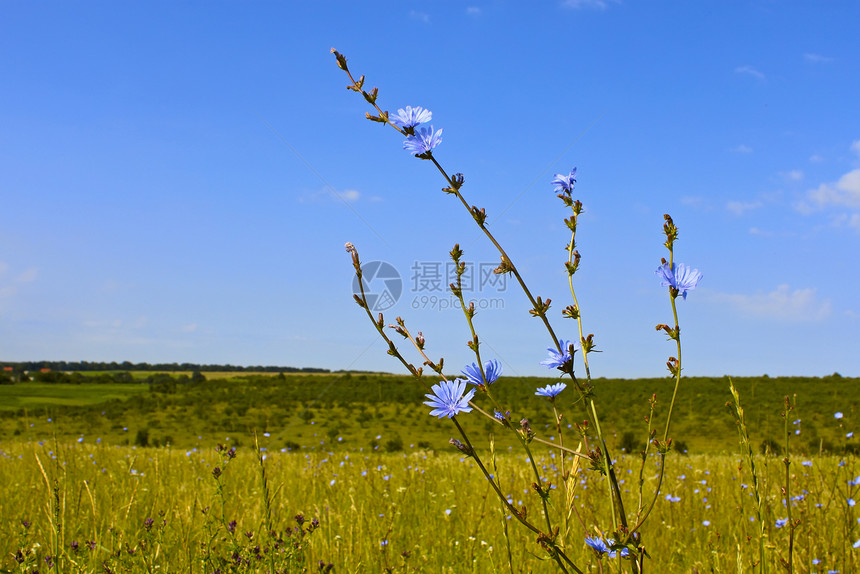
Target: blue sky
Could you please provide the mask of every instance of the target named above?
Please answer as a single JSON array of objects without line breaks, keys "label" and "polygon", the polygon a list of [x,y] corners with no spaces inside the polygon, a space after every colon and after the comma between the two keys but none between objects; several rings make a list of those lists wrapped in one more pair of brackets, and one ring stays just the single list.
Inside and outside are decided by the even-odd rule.
[{"label": "blue sky", "polygon": [[[4,360],[63,360],[228,363],[400,371],[352,298],[352,269],[343,243],[353,241],[365,262],[386,261],[400,273],[403,291],[385,318],[401,315],[411,329],[424,332],[431,357],[445,356],[451,372],[470,361],[467,323],[432,280],[456,242],[478,270],[497,263],[498,256],[456,200],[440,191],[444,183],[431,164],[409,156],[395,130],[363,119],[370,106],[350,91],[329,50],[334,46],[348,57],[351,69],[380,90],[380,106],[392,111],[407,105],[428,107],[444,138],[435,155],[448,171],[464,173],[466,200],[487,210],[491,227],[537,295],[553,298],[555,331],[569,339],[575,330],[559,313],[570,301],[564,268],[567,214],[549,184],[555,174],[579,167],[576,195],[585,205],[576,241],[584,259],[575,280],[587,332],[595,334],[594,376],[659,376],[674,349],[653,326],[672,321],[667,295],[653,274],[662,256],[662,214],[670,212],[681,231],[675,257],[705,274],[701,286],[679,305],[687,375],[860,375],[858,286],[860,233],[860,5],[853,2],[645,2],[597,0],[538,2],[452,1],[354,2],[4,2],[0,11],[0,357]],[[514,283],[479,285],[468,294],[483,307],[476,318],[485,358],[498,358],[508,374],[539,375],[549,340]]]}]

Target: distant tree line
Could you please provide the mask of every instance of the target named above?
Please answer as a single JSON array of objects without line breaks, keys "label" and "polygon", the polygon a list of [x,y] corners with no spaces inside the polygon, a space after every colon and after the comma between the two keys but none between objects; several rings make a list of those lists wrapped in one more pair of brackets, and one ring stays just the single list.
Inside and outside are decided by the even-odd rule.
[{"label": "distant tree line", "polygon": [[14,372],[38,372],[44,370],[68,372],[85,371],[141,371],[164,372],[188,371],[211,372],[240,372],[301,373],[329,373],[329,369],[316,368],[310,367],[300,368],[285,366],[244,366],[212,364],[178,363],[132,363],[128,361],[119,362],[57,361],[32,361],[28,362],[0,362],[0,368],[11,367]]}]

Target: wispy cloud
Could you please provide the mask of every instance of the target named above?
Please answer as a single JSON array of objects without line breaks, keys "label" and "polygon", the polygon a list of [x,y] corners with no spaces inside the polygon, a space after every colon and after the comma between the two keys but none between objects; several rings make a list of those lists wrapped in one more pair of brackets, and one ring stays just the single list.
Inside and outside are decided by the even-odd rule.
[{"label": "wispy cloud", "polygon": [[780,172],[780,176],[787,181],[792,182],[798,182],[804,180],[804,174],[802,170],[791,170],[787,172]]},{"label": "wispy cloud", "polygon": [[760,208],[764,204],[760,201],[749,202],[733,201],[729,201],[726,205],[726,209],[733,214],[737,216],[741,216],[748,212]]},{"label": "wispy cloud", "polygon": [[748,154],[753,153],[753,149],[745,144],[740,144],[729,150],[735,153]]},{"label": "wispy cloud", "polygon": [[708,199],[700,196],[685,196],[680,198],[681,203],[696,209],[707,210],[713,209],[711,203]]},{"label": "wispy cloud", "polygon": [[576,9],[580,9],[584,8],[604,10],[608,7],[610,3],[614,3],[614,1],[606,0],[563,0],[561,4],[563,7]]},{"label": "wispy cloud", "polygon": [[474,16],[480,16],[482,13],[482,9],[478,7],[474,6],[469,6],[466,10],[467,15]]},{"label": "wispy cloud", "polygon": [[765,80],[766,76],[761,72],[755,68],[748,65],[736,67],[734,71],[739,74],[751,76],[759,80]]},{"label": "wispy cloud", "polygon": [[[316,203],[325,201],[329,199],[340,200],[349,203],[355,203],[363,197],[359,191],[352,189],[347,189],[340,191],[329,188],[324,188],[318,190],[305,193],[298,198],[299,203]],[[378,198],[371,198],[371,200],[378,200]]]},{"label": "wispy cloud", "polygon": [[[33,266],[4,281],[0,288],[0,299],[10,298],[18,293],[18,285],[35,282],[38,277],[38,269]],[[0,275],[5,274],[11,267],[4,262],[0,262]]]},{"label": "wispy cloud", "polygon": [[791,322],[815,322],[825,320],[832,312],[832,306],[829,299],[819,299],[816,288],[797,289],[793,290],[786,284],[781,284],[773,291],[767,293],[745,294],[713,293],[709,296],[719,303],[729,306],[745,317],[768,319]]},{"label": "wispy cloud", "polygon": [[813,53],[805,53],[803,57],[806,62],[813,63],[823,63],[832,62],[834,58],[823,56],[819,54]]},{"label": "wispy cloud", "polygon": [[409,14],[410,18],[414,19],[426,24],[430,23],[430,17],[428,13],[420,12],[415,10],[411,10]]},{"label": "wispy cloud", "polygon": [[[844,174],[835,182],[822,183],[816,188],[807,191],[807,200],[797,204],[798,211],[808,214],[815,210],[833,206],[840,206],[855,209],[860,209],[860,169],[854,169]],[[853,142],[850,148],[860,159],[860,139]]]}]

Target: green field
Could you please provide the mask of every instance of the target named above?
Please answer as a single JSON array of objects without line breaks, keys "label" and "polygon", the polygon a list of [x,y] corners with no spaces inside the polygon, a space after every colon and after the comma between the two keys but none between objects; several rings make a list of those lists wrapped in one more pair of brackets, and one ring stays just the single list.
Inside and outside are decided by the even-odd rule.
[{"label": "green field", "polygon": [[[47,437],[134,445],[139,432],[147,435],[149,445],[199,446],[202,440],[248,444],[255,432],[268,432],[278,448],[317,450],[385,449],[388,442],[443,448],[453,432],[448,422],[428,416],[422,385],[409,377],[390,375],[346,374],[218,376],[192,383],[188,377],[165,377],[146,383],[153,373],[136,373],[128,384],[51,384],[31,382],[0,386],[0,439],[41,440]],[[850,417],[860,404],[860,381],[836,376],[820,378],[735,378],[756,441],[781,441],[784,429],[781,415],[784,397],[797,398],[793,418],[801,421],[794,430],[801,431],[794,441],[797,452],[829,451],[860,446],[854,438],[849,440],[833,413],[840,410]],[[685,378],[675,410],[672,436],[691,454],[735,452],[737,441],[734,419],[725,404],[730,398],[727,378]],[[633,444],[644,444],[649,397],[658,393],[657,420],[663,415],[674,384],[669,379],[595,380],[597,410],[614,446],[628,432]],[[530,419],[538,432],[545,432],[552,413],[546,401],[534,395],[534,389],[555,379],[505,377],[493,390],[501,402],[522,407],[512,415]],[[470,430],[484,436],[496,426],[479,416],[461,417]],[[560,399],[568,424],[587,418],[583,407]],[[506,447],[517,443],[501,435],[500,444]]]},{"label": "green field", "polygon": [[[334,572],[557,572],[532,535],[506,514],[473,459],[461,455],[447,443],[457,433],[450,421],[428,416],[421,384],[405,376],[358,374],[320,374],[216,376],[208,379],[135,373],[116,385],[99,373],[100,383],[25,382],[0,386],[0,514],[0,572],[302,572],[334,564]],[[790,528],[776,524],[787,517],[786,499],[796,520],[791,553],[794,572],[854,572],[860,560],[858,515],[852,502],[860,496],[854,422],[860,395],[858,380],[835,376],[822,378],[735,378],[755,451],[764,441],[778,449],[785,444],[784,397],[796,404],[789,421],[790,473],[778,456],[756,456],[762,507],[759,523],[749,466],[740,455],[727,378],[684,379],[672,433],[679,448],[667,457],[665,479],[642,535],[649,572],[756,572],[762,524],[769,572],[783,571],[779,560],[788,558]],[[583,463],[565,484],[572,460],[552,448],[533,442],[533,456],[542,481],[552,483],[547,513],[568,556],[585,572],[617,572],[618,558],[598,557],[583,541],[611,523],[603,479]],[[645,506],[654,498],[660,460],[652,451],[643,466],[638,457],[621,455],[620,446],[642,447],[649,396],[658,393],[657,420],[662,420],[671,380],[595,380],[597,407],[613,453],[627,512],[632,521],[640,504],[638,479],[641,468]],[[535,520],[546,520],[525,455],[509,432],[474,412],[457,417],[472,438],[483,462],[493,464],[486,438],[494,437],[498,484],[517,508],[524,507]],[[493,389],[501,403],[519,405],[539,437],[558,442],[547,401],[534,397],[534,389],[554,379],[504,378]],[[559,400],[571,423],[585,418],[580,405]],[[577,434],[563,428],[564,445],[576,446]]]}]

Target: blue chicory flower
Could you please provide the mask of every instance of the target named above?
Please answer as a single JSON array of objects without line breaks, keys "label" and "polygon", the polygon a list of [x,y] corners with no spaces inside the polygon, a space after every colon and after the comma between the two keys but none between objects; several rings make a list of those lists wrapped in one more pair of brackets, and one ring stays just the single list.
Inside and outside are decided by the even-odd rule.
[{"label": "blue chicory flower", "polygon": [[776,528],[781,528],[787,524],[788,520],[787,518],[781,518],[783,519],[778,519],[775,524]]},{"label": "blue chicory flower", "polygon": [[414,155],[419,156],[429,152],[440,144],[442,140],[441,135],[443,129],[433,132],[433,126],[420,128],[415,131],[415,135],[409,137],[403,144],[403,148],[410,151]]},{"label": "blue chicory flower", "polygon": [[838,419],[842,419],[843,417],[843,413],[841,412],[836,412],[834,415],[835,418]]},{"label": "blue chicory flower", "polygon": [[580,345],[578,341],[574,342],[563,340],[558,341],[563,353],[559,353],[557,349],[553,347],[546,348],[550,357],[540,363],[548,368],[557,368],[562,366],[567,362],[571,360],[570,346],[573,345],[574,352],[580,349]]},{"label": "blue chicory flower", "polygon": [[401,128],[413,128],[421,124],[428,122],[432,119],[432,112],[419,106],[414,108],[407,105],[405,109],[401,108],[394,114],[389,115],[389,122]]},{"label": "blue chicory flower", "polygon": [[[484,374],[487,384],[491,384],[497,380],[502,373],[502,367],[498,360],[492,360],[484,363]],[[466,378],[467,382],[479,386],[484,384],[484,378],[481,373],[480,369],[476,363],[472,363],[464,368],[461,372]]]},{"label": "blue chicory flower", "polygon": [[560,382],[555,384],[547,386],[543,388],[538,388],[535,394],[537,395],[546,397],[550,399],[553,399],[561,392],[567,387],[566,383]]},{"label": "blue chicory flower", "polygon": [[441,418],[446,417],[450,418],[462,412],[471,412],[473,408],[468,406],[468,402],[474,397],[475,388],[466,393],[466,381],[461,379],[456,379],[453,381],[443,381],[431,387],[432,393],[425,394],[425,397],[431,400],[422,403],[433,408],[429,415]]},{"label": "blue chicory flower", "polygon": [[667,262],[656,269],[655,273],[661,280],[661,285],[665,287],[670,286],[678,290],[685,300],[688,291],[696,288],[703,276],[697,269],[693,269],[682,263],[675,265],[671,265]]},{"label": "blue chicory flower", "polygon": [[606,543],[603,539],[596,537],[591,538],[587,537],[585,539],[585,543],[589,546],[596,552],[599,554],[608,553],[609,549]]},{"label": "blue chicory flower", "polygon": [[575,166],[571,171],[569,175],[560,174],[556,174],[551,183],[555,186],[554,192],[558,193],[565,193],[569,195],[573,192],[575,182],[576,182],[575,176],[577,171]]}]

